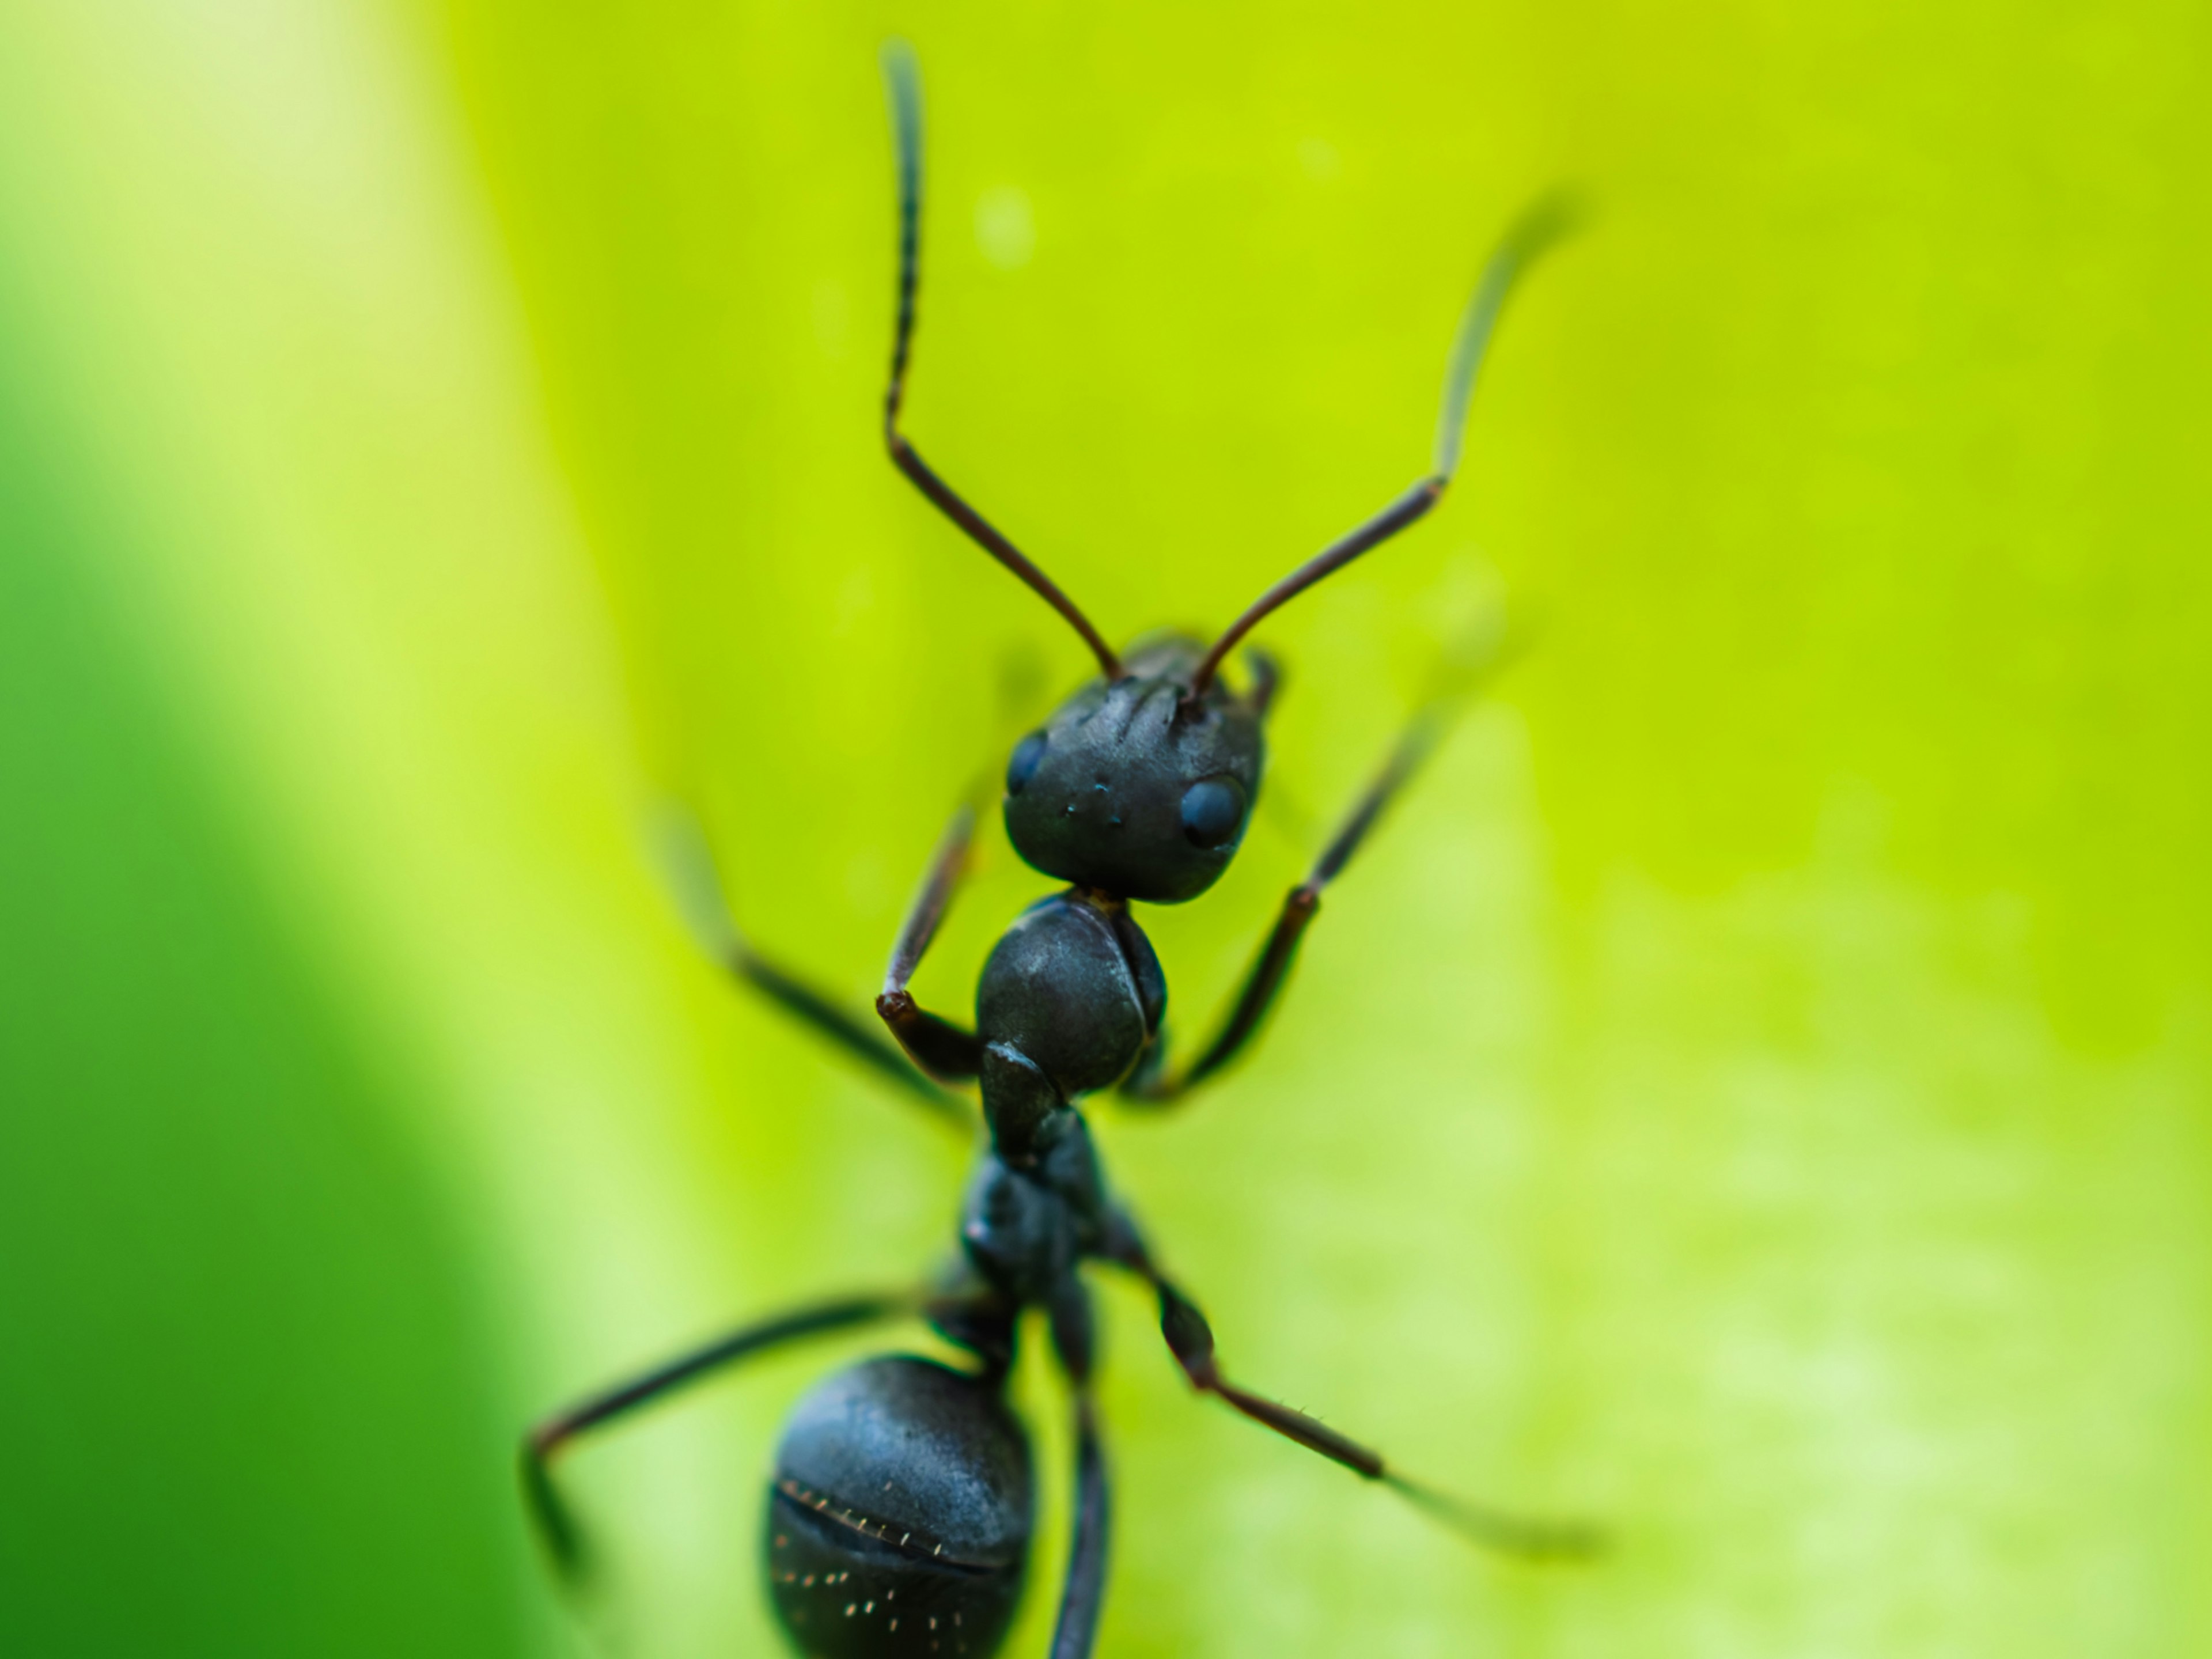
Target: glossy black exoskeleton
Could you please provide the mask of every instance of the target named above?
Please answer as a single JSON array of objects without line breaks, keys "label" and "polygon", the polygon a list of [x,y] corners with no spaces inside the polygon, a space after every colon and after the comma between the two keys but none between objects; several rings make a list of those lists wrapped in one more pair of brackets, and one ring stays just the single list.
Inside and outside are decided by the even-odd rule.
[{"label": "glossy black exoskeleton", "polygon": [[799,1649],[819,1659],[990,1655],[1000,1644],[1024,1585],[1033,1519],[1030,1453],[1003,1389],[1024,1310],[1042,1310],[1073,1397],[1078,1460],[1074,1535],[1053,1648],[1054,1659],[1084,1659],[1091,1650],[1104,1582],[1109,1492],[1091,1385],[1094,1340],[1084,1269],[1093,1263],[1137,1274],[1158,1296],[1164,1340],[1189,1382],[1263,1425],[1401,1494],[1483,1544],[1528,1555],[1573,1553],[1591,1543],[1583,1529],[1527,1522],[1456,1502],[1401,1474],[1372,1450],[1224,1376],[1207,1322],[1158,1267],[1131,1215],[1109,1192],[1079,1101],[1110,1086],[1136,1103],[1170,1103],[1216,1073],[1246,1048],[1279,990],[1322,896],[1436,738],[1438,710],[1419,714],[1304,881],[1293,889],[1213,1038],[1179,1070],[1168,1065],[1166,979],[1130,904],[1185,902],[1210,889],[1235,858],[1261,787],[1274,667],[1255,652],[1241,691],[1222,680],[1221,665],[1261,617],[1433,508],[1456,468],[1467,405],[1492,328],[1516,276],[1557,229],[1557,213],[1540,209],[1510,232],[1482,273],[1450,357],[1432,470],[1385,508],[1273,586],[1216,641],[1156,635],[1118,656],[1060,589],[924,463],[900,428],[917,289],[921,184],[920,93],[910,55],[896,45],[885,52],[897,142],[901,228],[897,320],[883,431],[892,462],[965,532],[1049,603],[1086,641],[1101,671],[1015,747],[1005,772],[1004,819],[1010,842],[1030,866],[1068,884],[1017,917],[982,968],[972,1028],[920,1007],[908,988],[965,866],[973,813],[957,813],[893,951],[877,1011],[896,1044],[757,952],[736,930],[696,836],[676,847],[678,887],[702,934],[732,972],[846,1051],[961,1125],[974,1121],[957,1085],[977,1085],[988,1138],[962,1205],[957,1255],[927,1288],[823,1303],[750,1327],[548,1419],[526,1439],[522,1470],[533,1511],[558,1564],[573,1577],[585,1564],[581,1540],[551,1480],[551,1455],[574,1438],[704,1375],[792,1340],[900,1316],[919,1316],[966,1359],[960,1368],[909,1354],[877,1358],[837,1374],[804,1399],[786,1426],[767,1500],[765,1561],[774,1607]]},{"label": "glossy black exoskeleton", "polygon": [[1045,874],[1128,900],[1172,904],[1199,896],[1225,872],[1239,847],[1264,764],[1264,708],[1231,696],[1218,680],[1195,698],[1188,689],[1206,649],[1204,641],[1173,635],[1146,641],[1120,665],[1121,674],[1087,684],[1016,747],[1006,778],[1005,820],[1010,840],[1024,861]]},{"label": "glossy black exoskeleton", "polygon": [[778,1614],[805,1650],[832,1659],[886,1659],[890,1656],[994,1652],[1015,1611],[1024,1583],[1032,1521],[1032,1484],[1027,1438],[995,1383],[915,1356],[886,1356],[837,1373],[805,1398],[793,1413],[779,1451],[765,1521],[770,1589]]}]

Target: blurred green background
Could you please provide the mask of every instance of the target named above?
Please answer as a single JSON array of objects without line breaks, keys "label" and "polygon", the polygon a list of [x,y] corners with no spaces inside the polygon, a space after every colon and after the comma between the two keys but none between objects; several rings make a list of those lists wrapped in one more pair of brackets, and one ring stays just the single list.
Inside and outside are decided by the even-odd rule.
[{"label": "blurred green background", "polygon": [[[1149,915],[1187,1028],[1204,1017],[1464,619],[1501,585],[1542,610],[1546,632],[1336,891],[1261,1054],[1182,1118],[1097,1115],[1115,1173],[1211,1313],[1234,1370],[1459,1489],[1611,1521],[1622,1547],[1595,1569],[1537,1571],[1478,1559],[1378,1494],[1187,1397],[1133,1295],[1107,1297],[1120,1528],[1102,1654],[2185,1655],[2212,1649],[2212,1149],[2207,1144],[2212,627],[2206,12],[2195,6],[953,7],[33,2],[0,18],[0,1647],[27,1655],[549,1654],[577,1650],[522,1538],[507,1454],[531,1415],[748,1312],[907,1273],[945,1245],[964,1153],[698,963],[644,866],[639,815],[659,790],[700,802],[754,934],[860,1000],[951,802],[1085,666],[1080,645],[898,483],[874,439],[891,275],[890,170],[874,51],[895,30],[917,42],[930,97],[933,193],[913,433],[1116,636],[1167,621],[1218,627],[1265,583],[1416,476],[1455,307],[1491,237],[1537,189],[1577,183],[1597,211],[1508,316],[1447,509],[1268,625],[1289,666],[1267,795],[1239,866],[1202,906]],[[591,1449],[574,1473],[616,1567],[587,1638],[623,1656],[773,1651],[751,1562],[760,1476],[781,1412],[842,1349],[779,1361]],[[994,838],[919,988],[957,1007],[995,932],[1042,885]],[[1024,1376],[1059,1504],[1065,1441],[1048,1377]],[[1010,1652],[1040,1651],[1051,1610],[1041,1587]]]}]

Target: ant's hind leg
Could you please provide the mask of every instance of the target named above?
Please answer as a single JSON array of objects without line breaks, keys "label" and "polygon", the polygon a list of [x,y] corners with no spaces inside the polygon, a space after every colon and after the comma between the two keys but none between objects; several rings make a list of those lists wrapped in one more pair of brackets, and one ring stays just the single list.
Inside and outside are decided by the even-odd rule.
[{"label": "ant's hind leg", "polygon": [[805,1308],[746,1327],[620,1384],[611,1387],[542,1421],[526,1435],[520,1449],[520,1469],[525,1496],[536,1529],[564,1580],[574,1584],[585,1576],[589,1564],[583,1537],[552,1480],[551,1461],[568,1443],[730,1365],[793,1340],[923,1311],[930,1304],[922,1293],[907,1291],[854,1297]]},{"label": "ant's hind leg", "polygon": [[1242,1414],[1369,1480],[1388,1486],[1434,1518],[1484,1548],[1529,1559],[1577,1558],[1595,1554],[1602,1546],[1602,1535],[1591,1526],[1517,1516],[1460,1500],[1408,1477],[1388,1464],[1382,1455],[1346,1437],[1307,1414],[1249,1392],[1229,1382],[1220,1371],[1210,1326],[1194,1304],[1138,1250],[1121,1263],[1152,1283],[1158,1294],[1163,1335],[1194,1389],[1217,1396]]},{"label": "ant's hind leg", "polygon": [[1093,1400],[1086,1389],[1076,1399],[1077,1460],[1074,1528],[1067,1575],[1050,1653],[1051,1659],[1091,1659],[1103,1598],[1109,1516],[1109,1492],[1103,1447]]},{"label": "ant's hind leg", "polygon": [[942,1119],[965,1130],[973,1126],[973,1113],[962,1097],[940,1086],[865,1019],[757,951],[732,921],[709,848],[696,820],[673,809],[665,814],[656,835],[665,874],[687,924],[703,948],[734,976],[847,1054],[913,1097]]},{"label": "ant's hind leg", "polygon": [[1049,1310],[1054,1346],[1074,1395],[1076,1459],[1073,1527],[1066,1577],[1049,1659],[1091,1659],[1104,1594],[1110,1506],[1103,1449],[1089,1379],[1094,1344],[1091,1303],[1080,1280],[1071,1275],[1052,1303]]}]

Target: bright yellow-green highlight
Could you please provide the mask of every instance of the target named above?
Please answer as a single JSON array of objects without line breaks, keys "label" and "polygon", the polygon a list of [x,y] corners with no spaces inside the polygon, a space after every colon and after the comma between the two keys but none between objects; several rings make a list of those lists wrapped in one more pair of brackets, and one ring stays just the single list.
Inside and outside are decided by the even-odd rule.
[{"label": "bright yellow-green highlight", "polygon": [[[926,79],[931,182],[910,428],[919,446],[1112,635],[1223,624],[1270,580],[1419,476],[1456,311],[1492,238],[1541,189],[1573,185],[1591,211],[1507,311],[1444,508],[1266,625],[1289,671],[1259,823],[1215,894],[1146,918],[1194,1036],[1462,629],[1501,590],[1541,621],[1534,644],[1334,890],[1258,1057],[1178,1118],[1096,1114],[1114,1174],[1214,1321],[1231,1372],[1471,1495],[1608,1522],[1620,1547],[1583,1570],[1504,1566],[1182,1389],[1135,1295],[1106,1295],[1119,1533],[1101,1654],[2184,1655],[2212,1643],[2206,1034],[2212,594],[2207,572],[2204,20],[2190,8],[1524,9],[554,8],[360,3],[134,21],[96,4],[0,27],[0,344],[5,344],[9,796],[28,801],[0,878],[26,939],[0,988],[43,1043],[0,1047],[0,1090],[45,1135],[0,1181],[115,1243],[43,1267],[32,1222],[0,1274],[40,1287],[13,1414],[59,1449],[0,1500],[43,1585],[112,1583],[100,1628],[146,1651],[392,1651],[441,1628],[459,1653],[561,1647],[503,1492],[505,1437],[530,1414],[749,1313],[911,1273],[946,1248],[964,1152],[694,961],[644,863],[643,809],[661,791],[699,805],[753,937],[861,1003],[946,812],[1086,666],[1080,642],[895,477],[876,438],[892,283],[891,174],[877,48],[911,38]],[[773,1651],[753,1565],[761,1473],[781,1411],[858,1343],[792,1356],[587,1449],[574,1474],[619,1574],[590,1621],[637,1655]],[[211,1262],[295,1261],[311,1286],[390,1261],[399,1317],[351,1364],[187,1271],[149,1279],[96,1099],[183,1133],[161,1192]],[[70,1341],[96,1298],[157,1328],[214,1332],[173,1378],[243,1493],[175,1566],[207,1470],[160,1435],[107,1465],[122,1343]],[[957,1010],[997,931],[1044,886],[994,837],[916,988]],[[204,1002],[165,1017],[123,921],[174,890],[179,866],[207,902],[171,912]],[[310,1429],[325,1419],[404,1441],[364,1516],[255,1531],[284,1492],[331,1517],[361,1474]],[[143,1530],[106,1532],[83,1468],[155,1472]],[[1013,1653],[1042,1650],[1066,1528],[1054,1513]],[[1021,1379],[1059,1502],[1067,1437],[1043,1368]],[[293,1550],[285,1598],[252,1577],[253,1538]],[[337,1158],[333,1100],[392,1160]],[[94,1093],[70,1030],[110,1032]]]}]

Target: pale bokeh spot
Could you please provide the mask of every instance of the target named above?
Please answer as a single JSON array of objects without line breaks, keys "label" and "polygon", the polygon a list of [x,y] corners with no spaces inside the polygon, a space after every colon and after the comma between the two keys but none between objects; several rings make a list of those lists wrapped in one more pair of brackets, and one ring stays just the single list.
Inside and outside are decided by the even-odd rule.
[{"label": "pale bokeh spot", "polygon": [[1013,270],[1026,266],[1034,256],[1036,240],[1034,217],[1029,195],[1017,185],[998,185],[987,190],[978,197],[975,216],[977,245],[988,261],[1001,270]]},{"label": "pale bokeh spot", "polygon": [[831,362],[842,362],[850,356],[852,336],[852,302],[846,283],[833,278],[823,278],[815,283],[811,298],[811,316],[816,339],[824,356]]}]

